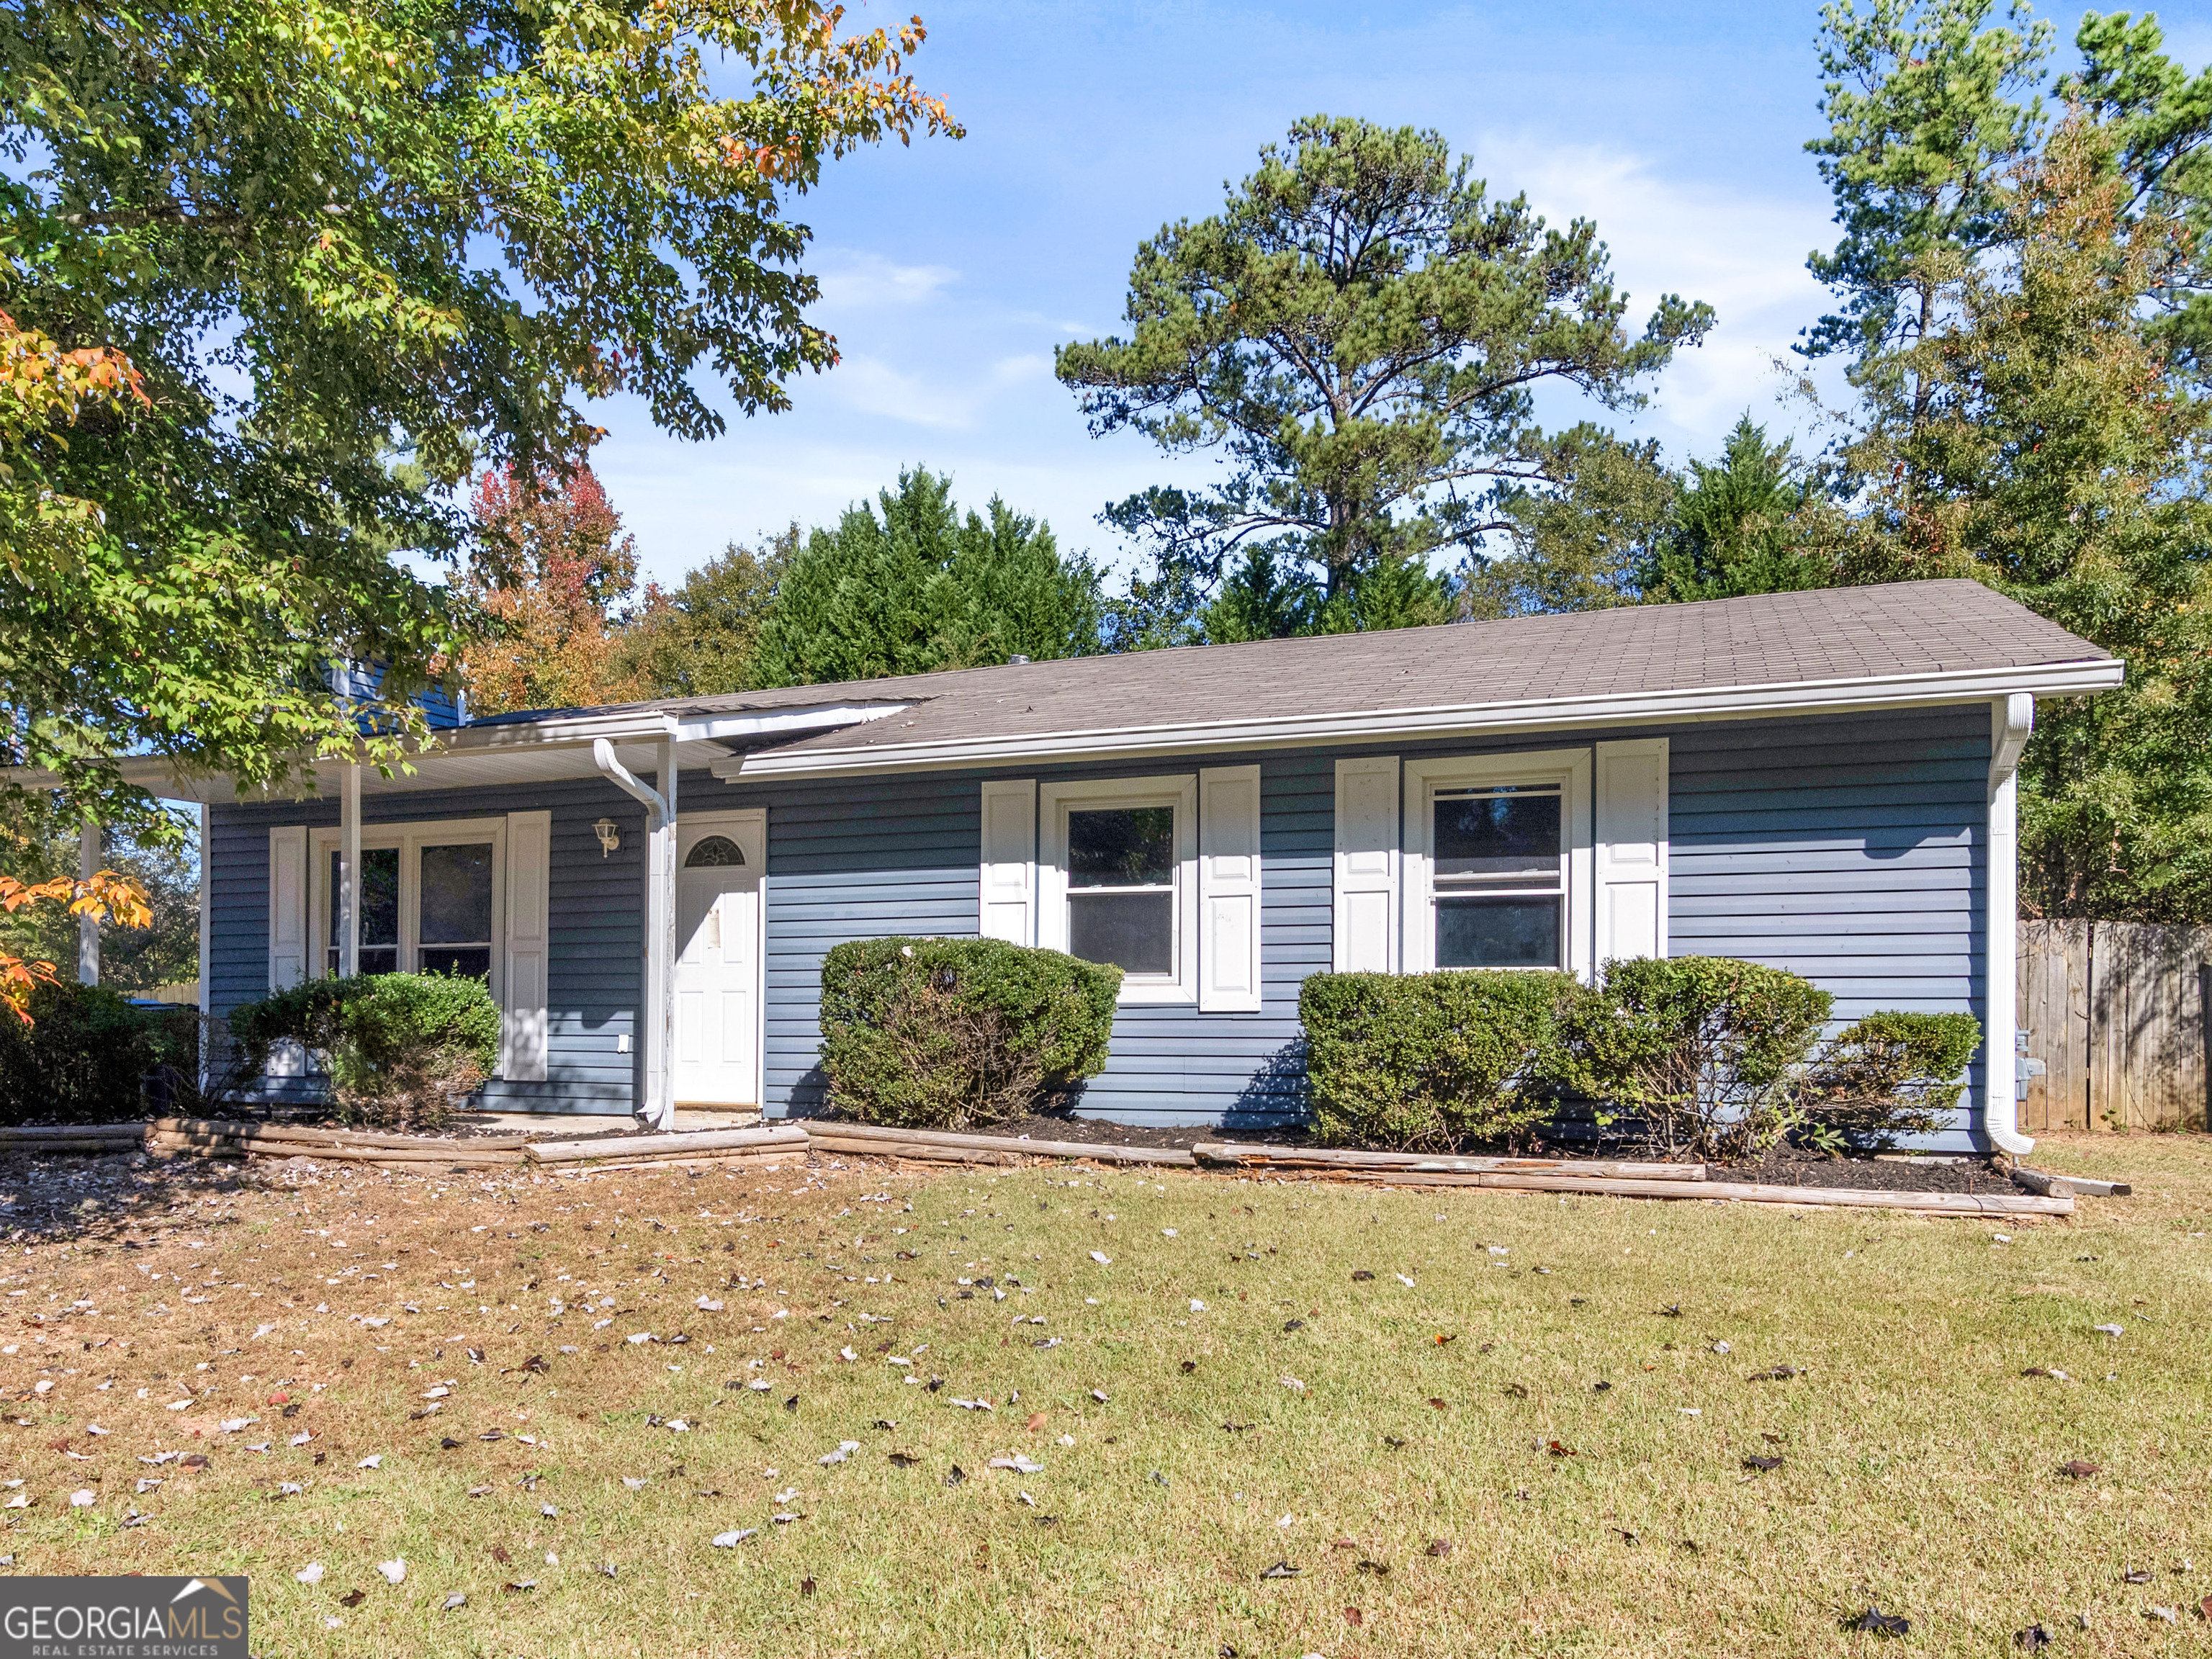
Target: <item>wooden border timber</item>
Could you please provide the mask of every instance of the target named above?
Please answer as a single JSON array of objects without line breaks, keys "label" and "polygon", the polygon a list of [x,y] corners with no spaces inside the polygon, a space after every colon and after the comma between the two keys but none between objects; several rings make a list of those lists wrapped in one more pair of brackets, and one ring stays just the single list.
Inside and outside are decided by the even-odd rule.
[{"label": "wooden border timber", "polygon": [[155,1120],[149,1128],[166,1133],[207,1134],[232,1137],[280,1138],[289,1141],[306,1140],[361,1147],[393,1147],[402,1149],[438,1146],[468,1152],[514,1151],[533,1143],[526,1136],[496,1136],[451,1138],[390,1132],[352,1131],[264,1121],[165,1118]]},{"label": "wooden border timber", "polygon": [[2131,1184],[2083,1176],[2062,1175],[2016,1164],[2010,1170],[2013,1180],[2033,1192],[2047,1195],[2070,1194],[2094,1196],[2132,1196]]},{"label": "wooden border timber", "polygon": [[729,1130],[644,1133],[562,1142],[531,1142],[524,1154],[531,1163],[550,1164],[590,1162],[628,1162],[647,1158],[663,1160],[693,1153],[773,1152],[805,1156],[811,1140],[804,1129],[795,1126]]},{"label": "wooden border timber", "polygon": [[547,1167],[543,1173],[552,1176],[620,1176],[631,1172],[669,1170],[752,1169],[771,1170],[804,1166],[808,1150],[804,1145],[766,1151],[709,1152],[660,1158],[635,1158],[587,1163],[568,1163]]},{"label": "wooden border timber", "polygon": [[1249,1144],[1200,1142],[1192,1149],[1199,1163],[1259,1170],[1361,1170],[1454,1174],[1526,1173],[1635,1180],[1638,1179],[1703,1182],[1707,1176],[1705,1164],[1408,1153]]},{"label": "wooden border timber", "polygon": [[1410,1187],[1476,1187],[1496,1189],[1680,1200],[1705,1200],[1832,1207],[1896,1209],[1929,1214],[1977,1216],[2067,1215],[2075,1211],[2073,1197],[1906,1192],[1886,1189],[1834,1188],[1722,1182],[1682,1182],[1504,1173],[1461,1175],[1345,1170],[1334,1172],[1346,1180]]},{"label": "wooden border timber", "polygon": [[814,1150],[933,1161],[984,1162],[988,1159],[963,1154],[993,1153],[1036,1158],[1087,1158],[1099,1161],[1161,1166],[1189,1167],[1197,1162],[1190,1152],[1179,1149],[1131,1147],[1088,1142],[1059,1141],[911,1129],[802,1119],[809,1143]]}]

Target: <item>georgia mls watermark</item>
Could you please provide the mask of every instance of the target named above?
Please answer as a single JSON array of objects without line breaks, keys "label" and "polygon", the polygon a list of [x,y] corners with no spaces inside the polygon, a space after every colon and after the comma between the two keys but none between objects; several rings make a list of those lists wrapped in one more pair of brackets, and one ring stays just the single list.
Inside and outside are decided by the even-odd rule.
[{"label": "georgia mls watermark", "polygon": [[76,1577],[34,1577],[0,1579],[0,1659],[247,1659],[247,1579],[242,1576],[205,1578],[121,1576]]}]

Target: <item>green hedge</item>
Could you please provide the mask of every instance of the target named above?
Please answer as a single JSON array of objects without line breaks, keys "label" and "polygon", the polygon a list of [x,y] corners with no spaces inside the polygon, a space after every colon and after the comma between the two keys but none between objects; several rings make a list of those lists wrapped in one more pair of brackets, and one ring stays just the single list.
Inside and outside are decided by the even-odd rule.
[{"label": "green hedge", "polygon": [[1968,1014],[1873,1013],[1823,1040],[1832,999],[1811,981],[1783,969],[1729,958],[1687,957],[1611,962],[1594,989],[1564,974],[1457,971],[1407,975],[1322,974],[1309,977],[1300,995],[1316,1130],[1325,1141],[1382,1149],[1438,1151],[1517,1140],[1555,1115],[1563,1097],[1589,1103],[1602,1127],[1656,1154],[1724,1163],[1753,1158],[1785,1137],[1838,1152],[1880,1146],[1940,1127],[1964,1090],[1963,1073],[1981,1039],[1978,1023]]},{"label": "green hedge", "polygon": [[433,974],[383,974],[310,981],[231,1012],[228,1027],[246,1065],[256,1073],[264,1070],[277,1042],[295,1042],[318,1055],[329,1075],[335,1101],[345,1116],[377,1127],[434,1127],[450,1114],[453,1101],[473,1092],[497,1065],[501,1016],[483,980],[473,976]]},{"label": "green hedge", "polygon": [[29,997],[30,1024],[0,1007],[0,1127],[34,1122],[95,1122],[132,1119],[147,1111],[140,1082],[147,1073],[167,1066],[189,1078],[198,1066],[198,1012],[186,1007],[137,1008],[111,989],[60,981],[34,986]]},{"label": "green hedge", "polygon": [[822,979],[823,1059],[832,1109],[860,1122],[955,1130],[1004,1121],[1055,1105],[1081,1080],[1103,1069],[1122,970],[1052,951],[987,939],[893,937],[840,945],[826,954]]},{"label": "green hedge", "polygon": [[1326,1142],[1390,1150],[1450,1151],[1473,1142],[1511,1140],[1548,1119],[1557,1108],[1552,1079],[1559,1069],[1558,1035],[1563,1020],[1590,994],[1573,976],[1560,972],[1438,972],[1420,975],[1322,974],[1308,977],[1300,994],[1300,1013],[1308,1047],[1308,1075],[1316,1131]]}]

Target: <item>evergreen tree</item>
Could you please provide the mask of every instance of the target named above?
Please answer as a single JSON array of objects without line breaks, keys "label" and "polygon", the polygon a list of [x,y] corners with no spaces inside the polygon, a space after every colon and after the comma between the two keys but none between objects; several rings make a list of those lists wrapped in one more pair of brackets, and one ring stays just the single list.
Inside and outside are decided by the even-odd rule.
[{"label": "evergreen tree", "polygon": [[818,684],[1001,663],[1018,653],[1038,661],[1086,654],[1099,650],[1102,615],[1098,574],[1081,555],[1063,559],[1048,526],[1012,511],[994,496],[986,516],[960,514],[951,499],[951,479],[919,468],[901,473],[896,489],[880,491],[877,506],[856,502],[831,530],[816,529],[783,571],[756,648],[752,681],[762,686]]},{"label": "evergreen tree", "polygon": [[[1231,585],[1206,629],[1369,626],[1371,616],[1427,619],[1448,613],[1427,567],[1452,550],[1478,558],[1486,538],[1513,530],[1512,501],[1570,483],[1553,465],[1565,454],[1534,419],[1538,388],[1576,391],[1611,410],[1641,404],[1640,385],[1712,325],[1710,308],[1663,295],[1639,335],[1626,328],[1627,300],[1613,287],[1607,251],[1588,221],[1551,228],[1521,198],[1496,201],[1437,133],[1322,116],[1300,121],[1210,219],[1170,224],[1138,249],[1126,309],[1131,335],[1061,347],[1055,365],[1100,436],[1127,427],[1172,453],[1218,450],[1230,474],[1212,490],[1148,489],[1108,508],[1106,520],[1156,550],[1159,574],[1142,591],[1145,618],[1123,636],[1171,635],[1162,604]],[[1373,574],[1403,564],[1364,605],[1357,592]]]},{"label": "evergreen tree", "polygon": [[1701,600],[1826,586],[1835,577],[1834,565],[1809,550],[1799,515],[1808,494],[1787,439],[1772,444],[1747,411],[1734,428],[1717,464],[1691,460],[1689,485],[1674,497],[1668,532],[1657,540],[1641,580],[1646,599],[1664,601]]}]

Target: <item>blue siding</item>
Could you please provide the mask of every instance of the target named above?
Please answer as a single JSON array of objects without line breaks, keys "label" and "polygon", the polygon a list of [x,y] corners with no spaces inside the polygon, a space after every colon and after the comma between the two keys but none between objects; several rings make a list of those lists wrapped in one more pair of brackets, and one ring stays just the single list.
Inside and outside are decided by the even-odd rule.
[{"label": "blue siding", "polygon": [[[1978,1011],[1983,988],[1983,877],[1989,716],[1979,703],[1954,708],[1317,749],[822,781],[723,785],[704,773],[685,775],[680,794],[691,810],[759,806],[768,810],[763,1103],[772,1115],[804,1115],[820,1107],[818,1001],[822,957],[835,943],[897,933],[968,935],[977,931],[980,785],[986,778],[1142,775],[1256,761],[1261,768],[1263,1009],[1255,1014],[1202,1014],[1185,1005],[1129,1006],[1117,1016],[1107,1069],[1085,1089],[1078,1110],[1140,1123],[1259,1125],[1298,1112],[1297,992],[1304,975],[1330,963],[1334,763],[1338,755],[1395,753],[1405,758],[1582,745],[1616,736],[1671,738],[1671,950],[1745,957],[1804,973],[1835,994],[1839,1020],[1877,1008]],[[641,1061],[613,1053],[617,1035],[632,1031],[637,996],[643,839],[640,809],[611,787],[592,781],[498,790],[431,792],[371,799],[370,821],[475,816],[550,805],[554,815],[550,1077],[544,1085],[493,1085],[496,1103],[588,1111],[628,1110]],[[213,817],[215,928],[211,993],[217,1012],[261,993],[265,975],[266,830],[272,823],[334,823],[334,805],[218,808]],[[602,861],[589,823],[605,814],[624,825],[623,850]]]},{"label": "blue siding", "polygon": [[[493,1109],[627,1114],[641,1080],[640,1055],[617,1053],[618,1038],[634,1036],[641,977],[644,820],[642,809],[622,792],[596,779],[492,789],[407,792],[363,798],[364,824],[496,816],[512,811],[550,809],[551,843],[549,899],[548,1076],[544,1083],[490,1082],[483,1103]],[[268,831],[277,825],[336,826],[337,802],[313,799],[301,802],[225,805],[210,808],[212,941],[210,987],[210,1010],[218,1016],[267,994]],[[622,846],[611,857],[603,857],[592,823],[605,816],[622,825]]]}]

